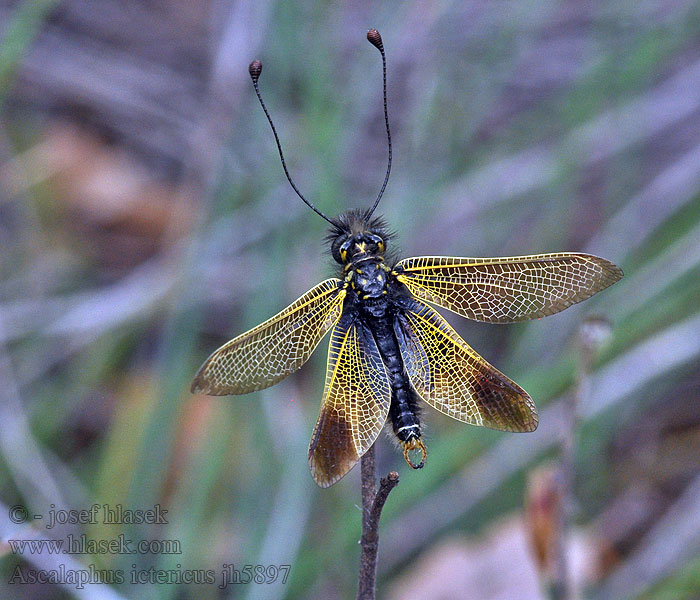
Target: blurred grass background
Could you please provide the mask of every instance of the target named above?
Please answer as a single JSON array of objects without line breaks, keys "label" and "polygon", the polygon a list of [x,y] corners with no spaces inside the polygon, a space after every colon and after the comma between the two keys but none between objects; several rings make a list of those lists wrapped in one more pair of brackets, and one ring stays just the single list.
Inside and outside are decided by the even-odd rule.
[{"label": "blurred grass background", "polygon": [[[378,442],[379,471],[399,470],[402,484],[391,494],[382,519],[379,574],[380,598],[542,598],[522,510],[530,476],[555,457],[577,381],[577,332],[586,317],[599,314],[611,322],[611,334],[584,383],[576,462],[572,571],[585,598],[700,598],[700,1],[385,3],[64,0],[0,2],[0,517],[3,539],[87,537],[180,540],[182,555],[15,556],[3,543],[0,587],[7,598],[352,598],[355,593],[360,525],[359,468],[329,490],[318,490],[308,473],[306,450],[323,389],[325,342],[302,371],[265,392],[237,398],[191,397],[188,384],[203,359],[221,343],[283,308],[335,269],[323,242],[325,224],[299,201],[285,182],[273,139],[249,82],[247,64],[256,57],[265,64],[260,84],[282,139],[291,172],[302,192],[329,215],[370,204],[381,185],[386,163],[379,54],[364,39],[369,26],[380,30],[387,50],[389,107],[395,151],[392,176],[380,209],[399,236],[401,255],[497,256],[573,250],[599,254],[623,266],[625,279],[590,301],[542,321],[499,327],[447,317],[476,350],[529,391],[540,409],[540,429],[523,437],[469,427],[425,409],[429,460],[424,471],[410,472],[385,435]],[[159,503],[168,510],[168,525],[18,526],[7,521],[8,507],[23,503],[33,515],[55,508],[88,508],[95,502],[144,509]],[[120,586],[9,585],[15,567],[50,569],[61,563],[76,568],[123,569],[128,581]],[[287,584],[216,587],[225,564],[292,565]],[[128,584],[129,572],[151,568],[176,571],[212,568],[217,584],[195,586]]]}]

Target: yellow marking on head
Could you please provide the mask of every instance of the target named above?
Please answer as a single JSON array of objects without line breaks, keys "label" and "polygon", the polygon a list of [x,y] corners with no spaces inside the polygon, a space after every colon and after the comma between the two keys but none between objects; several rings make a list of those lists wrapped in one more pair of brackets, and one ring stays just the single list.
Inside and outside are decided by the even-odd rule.
[{"label": "yellow marking on head", "polygon": [[347,251],[343,249],[343,250],[340,251],[341,260],[344,262],[346,261],[347,255]]},{"label": "yellow marking on head", "polygon": [[355,270],[358,274],[362,274],[362,270],[360,268],[356,268]]},{"label": "yellow marking on head", "polygon": [[365,253],[366,251],[366,243],[364,242],[360,242],[356,244],[356,247],[360,252]]},{"label": "yellow marking on head", "polygon": [[377,244],[378,248],[381,252],[383,252],[385,248],[384,242],[383,241],[379,241]]}]

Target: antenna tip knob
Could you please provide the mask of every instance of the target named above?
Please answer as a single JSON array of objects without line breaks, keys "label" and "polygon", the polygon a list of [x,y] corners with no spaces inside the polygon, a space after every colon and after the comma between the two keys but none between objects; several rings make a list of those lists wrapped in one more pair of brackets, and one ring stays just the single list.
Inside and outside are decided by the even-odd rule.
[{"label": "antenna tip knob", "polygon": [[378,49],[381,51],[383,50],[383,45],[382,38],[380,34],[376,29],[372,28],[367,33],[367,40]]},{"label": "antenna tip knob", "polygon": [[259,60],[255,60],[249,64],[249,73],[254,83],[257,83],[258,78],[259,78],[262,71],[262,64]]}]

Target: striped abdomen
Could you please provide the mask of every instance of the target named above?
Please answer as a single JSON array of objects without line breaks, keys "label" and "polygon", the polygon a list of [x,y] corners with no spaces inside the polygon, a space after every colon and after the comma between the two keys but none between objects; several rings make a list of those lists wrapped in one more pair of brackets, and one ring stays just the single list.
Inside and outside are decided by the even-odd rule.
[{"label": "striped abdomen", "polygon": [[[424,464],[426,456],[426,450],[421,438],[421,432],[419,416],[419,410],[416,393],[412,388],[405,370],[393,326],[393,316],[388,314],[378,318],[368,318],[367,323],[374,336],[389,377],[392,393],[389,414],[394,432],[401,444],[405,460],[413,468],[421,468]],[[417,464],[412,461],[409,454],[413,451],[421,451],[421,460]]]}]

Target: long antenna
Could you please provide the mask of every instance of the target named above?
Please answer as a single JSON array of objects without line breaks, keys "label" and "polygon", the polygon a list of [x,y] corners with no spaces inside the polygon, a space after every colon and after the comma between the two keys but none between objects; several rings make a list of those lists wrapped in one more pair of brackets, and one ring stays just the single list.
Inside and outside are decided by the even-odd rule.
[{"label": "long antenna", "polygon": [[317,208],[303,196],[294,183],[288,171],[277,132],[269,113],[264,103],[259,90],[258,80],[262,71],[262,63],[258,60],[254,60],[249,66],[249,71],[255,90],[258,99],[262,107],[274,134],[282,165],[286,176],[291,186],[304,203],[320,216],[332,225],[336,225],[333,221]]},{"label": "long antenna", "polygon": [[383,71],[383,91],[384,113],[388,144],[388,166],[384,181],[380,191],[372,207],[369,211],[367,216],[368,220],[373,213],[381,199],[387,185],[391,169],[392,159],[392,147],[388,116],[387,103],[386,68],[386,59],[382,39],[380,33],[375,29],[370,29],[367,34],[367,40],[380,51],[382,59]]}]

